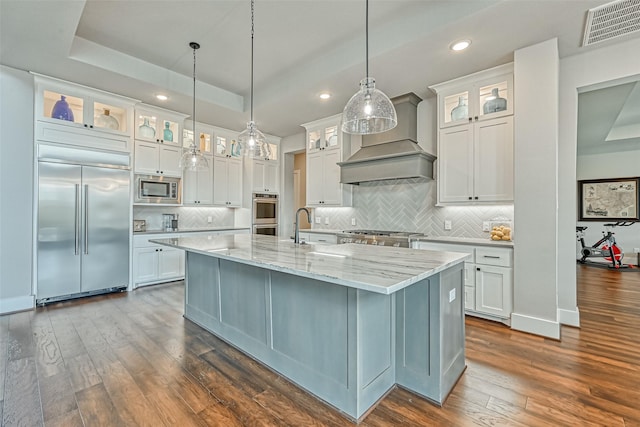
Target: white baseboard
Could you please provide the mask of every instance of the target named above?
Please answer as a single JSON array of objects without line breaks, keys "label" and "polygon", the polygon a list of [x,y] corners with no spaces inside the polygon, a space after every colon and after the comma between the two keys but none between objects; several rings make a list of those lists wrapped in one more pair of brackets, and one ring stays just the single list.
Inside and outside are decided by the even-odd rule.
[{"label": "white baseboard", "polygon": [[557,322],[516,313],[512,313],[511,320],[511,328],[517,330],[550,338],[556,339],[560,340],[560,324]]},{"label": "white baseboard", "polygon": [[576,327],[580,327],[580,315],[579,310],[576,306],[575,310],[558,309],[558,319],[560,324],[565,325]]},{"label": "white baseboard", "polygon": [[35,307],[35,298],[32,294],[31,295],[25,296],[10,298],[6,298],[0,299],[0,314],[6,314],[21,311],[30,310]]}]

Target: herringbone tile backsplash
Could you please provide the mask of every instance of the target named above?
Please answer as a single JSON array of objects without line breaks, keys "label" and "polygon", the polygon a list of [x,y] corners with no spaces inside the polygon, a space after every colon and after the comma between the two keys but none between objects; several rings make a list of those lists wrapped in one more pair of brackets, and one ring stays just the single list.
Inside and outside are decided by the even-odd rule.
[{"label": "herringbone tile backsplash", "polygon": [[[513,206],[492,206],[436,207],[436,182],[421,179],[373,181],[353,187],[353,208],[314,208],[314,215],[322,217],[322,224],[313,224],[313,228],[338,229],[371,229],[418,232],[433,236],[446,236],[480,238],[488,237],[488,233],[482,231],[482,223],[496,218],[513,220]],[[452,221],[452,230],[444,230],[444,220]],[[356,226],[351,225],[351,218],[356,218]],[[324,223],[328,216],[329,224]]]},{"label": "herringbone tile backsplash", "polygon": [[[210,226],[215,227],[232,227],[234,224],[234,211],[228,208],[202,207],[186,207],[134,206],[134,219],[146,220],[146,228],[149,230],[158,230],[162,228],[162,214],[178,214],[179,228],[198,228]],[[212,216],[212,223],[207,222],[208,216]]]}]

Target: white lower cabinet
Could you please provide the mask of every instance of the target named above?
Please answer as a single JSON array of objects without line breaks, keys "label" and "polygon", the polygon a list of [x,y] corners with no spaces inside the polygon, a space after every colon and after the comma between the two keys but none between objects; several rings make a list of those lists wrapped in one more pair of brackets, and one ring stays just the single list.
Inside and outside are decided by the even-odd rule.
[{"label": "white lower cabinet", "polygon": [[465,310],[467,314],[499,321],[509,325],[512,311],[513,273],[513,249],[509,247],[474,246],[462,244],[418,241],[413,243],[413,248],[430,250],[467,253],[471,255],[471,259],[465,261]]},{"label": "white lower cabinet", "polygon": [[301,242],[320,244],[337,244],[337,236],[334,234],[314,233],[304,232],[300,232],[299,237]]},{"label": "white lower cabinet", "polygon": [[180,280],[184,278],[185,264],[185,256],[184,251],[159,245],[149,242],[149,240],[162,238],[175,237],[174,235],[161,234],[155,235],[134,236],[133,263],[133,284],[134,288],[142,286],[176,280]]}]

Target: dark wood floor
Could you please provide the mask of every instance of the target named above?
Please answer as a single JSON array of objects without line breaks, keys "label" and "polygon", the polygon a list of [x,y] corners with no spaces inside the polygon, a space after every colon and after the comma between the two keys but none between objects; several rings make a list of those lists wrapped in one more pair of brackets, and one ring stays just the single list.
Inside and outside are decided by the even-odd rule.
[{"label": "dark wood floor", "polygon": [[[61,303],[32,311],[0,316],[0,418],[3,426],[121,426],[125,425],[294,426],[340,426],[352,424],[338,413],[188,321],[182,318],[183,284],[153,286],[132,292]],[[360,425],[369,426],[464,426],[469,425],[550,426],[640,426],[640,273],[622,273],[578,265],[579,295],[582,329],[563,327],[561,342],[516,332],[503,325],[467,317],[467,370],[442,409],[401,389],[393,390]]]}]

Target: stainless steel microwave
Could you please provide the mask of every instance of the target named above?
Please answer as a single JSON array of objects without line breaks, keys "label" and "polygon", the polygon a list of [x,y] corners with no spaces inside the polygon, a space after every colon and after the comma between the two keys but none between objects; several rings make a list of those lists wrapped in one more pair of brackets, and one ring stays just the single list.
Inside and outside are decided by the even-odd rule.
[{"label": "stainless steel microwave", "polygon": [[181,179],[173,177],[146,175],[135,175],[135,190],[134,203],[163,204],[181,204]]}]

